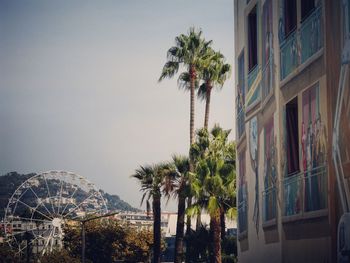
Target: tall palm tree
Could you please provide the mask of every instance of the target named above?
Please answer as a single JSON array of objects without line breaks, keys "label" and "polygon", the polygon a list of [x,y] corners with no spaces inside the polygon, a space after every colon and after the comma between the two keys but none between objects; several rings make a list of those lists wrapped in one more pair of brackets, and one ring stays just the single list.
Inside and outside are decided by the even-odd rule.
[{"label": "tall palm tree", "polygon": [[231,66],[225,62],[225,58],[220,52],[216,52],[210,48],[208,49],[207,55],[202,64],[201,73],[201,78],[203,81],[202,85],[199,88],[197,94],[200,100],[205,100],[205,109],[204,128],[208,129],[209,116],[211,96],[211,92],[213,87],[222,88],[226,80],[229,76],[231,72]]},{"label": "tall palm tree", "polygon": [[135,172],[132,176],[140,182],[143,195],[141,201],[141,205],[146,199],[147,212],[149,212],[151,207],[150,202],[152,198],[153,224],[153,236],[154,240],[153,249],[153,263],[160,263],[161,251],[161,201],[162,193],[166,195],[173,191],[173,187],[172,182],[174,181],[171,177],[173,174],[173,169],[171,164],[167,163],[161,163],[161,164],[141,166]]},{"label": "tall palm tree", "polygon": [[198,71],[202,66],[204,56],[205,56],[212,41],[206,41],[202,36],[202,30],[197,30],[193,27],[191,27],[187,35],[183,34],[180,35],[175,38],[175,45],[168,50],[167,55],[167,61],[163,68],[159,81],[161,81],[165,78],[172,78],[178,71],[181,65],[185,67],[186,71],[179,75],[179,81],[180,83],[184,81],[190,85],[185,84],[183,87],[190,91],[190,145],[192,145],[194,138],[194,121],[195,105],[194,101],[195,97],[195,89]]},{"label": "tall palm tree", "polygon": [[[189,30],[188,34],[181,34],[175,38],[175,45],[168,50],[167,55],[167,61],[163,67],[159,80],[160,82],[165,78],[171,78],[178,73],[180,66],[184,66],[186,70],[179,75],[178,81],[179,87],[190,91],[190,146],[193,145],[195,132],[194,127],[195,103],[195,91],[198,81],[198,71],[201,67],[204,58],[212,42],[213,41],[206,41],[202,36],[202,31],[191,27]],[[193,161],[190,158],[189,165],[190,172],[194,171]],[[190,220],[188,217],[187,222],[187,230],[190,230]],[[192,198],[188,196],[188,206],[191,205]],[[181,251],[183,251],[182,247]]]},{"label": "tall palm tree", "polygon": [[173,161],[176,175],[175,180],[175,185],[176,187],[175,194],[177,197],[178,201],[177,222],[175,244],[175,262],[183,262],[184,257],[183,255],[184,233],[185,214],[186,202],[186,198],[188,197],[190,189],[188,184],[189,170],[189,158],[185,156],[177,155],[173,155]]},{"label": "tall palm tree", "polygon": [[232,143],[227,142],[230,131],[224,130],[216,125],[209,134],[205,128],[199,131],[196,142],[192,145],[191,152],[192,157],[197,161],[195,176],[191,183],[191,187],[195,197],[195,203],[188,209],[188,213],[192,215],[196,214],[200,209],[204,209],[208,211],[211,219],[210,227],[211,227],[213,243],[213,256],[210,261],[217,263],[221,263],[221,211],[227,206],[226,210],[229,215],[233,215],[235,211],[235,200],[236,196],[235,189],[235,167],[232,158]]}]

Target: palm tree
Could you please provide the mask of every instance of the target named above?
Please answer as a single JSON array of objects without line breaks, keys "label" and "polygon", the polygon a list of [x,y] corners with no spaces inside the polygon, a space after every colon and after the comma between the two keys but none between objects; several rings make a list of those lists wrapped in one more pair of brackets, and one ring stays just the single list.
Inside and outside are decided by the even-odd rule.
[{"label": "palm tree", "polygon": [[168,50],[167,55],[167,61],[163,68],[159,81],[161,81],[165,78],[172,78],[178,71],[181,65],[185,67],[186,71],[179,75],[179,83],[185,83],[187,84],[178,86],[183,87],[190,91],[190,145],[192,145],[194,138],[194,121],[195,105],[194,101],[195,95],[195,89],[198,71],[202,66],[204,56],[205,56],[212,41],[206,41],[202,36],[202,31],[200,30],[196,31],[195,27],[191,27],[187,35],[183,34],[180,35],[175,38],[175,45]]},{"label": "palm tree", "polygon": [[162,194],[169,195],[173,190],[173,186],[172,182],[174,181],[171,177],[173,174],[173,169],[171,164],[167,163],[161,163],[161,164],[141,166],[134,172],[136,173],[131,176],[139,180],[143,194],[141,201],[141,205],[146,199],[147,212],[149,212],[151,207],[150,203],[150,199],[152,199],[153,223],[153,236],[154,240],[153,249],[153,263],[160,263],[161,251],[161,200]]},{"label": "palm tree", "polygon": [[196,214],[202,209],[207,210],[210,215],[211,221],[210,225],[212,233],[213,245],[213,256],[210,261],[217,263],[221,263],[221,211],[226,210],[229,215],[233,216],[235,212],[235,200],[236,196],[235,189],[235,166],[233,165],[232,154],[233,144],[228,142],[229,131],[224,130],[216,125],[209,134],[205,128],[199,131],[196,142],[191,146],[191,153],[192,157],[197,163],[195,174],[196,175],[191,182],[191,187],[195,197],[195,203],[187,210],[190,215]]},{"label": "palm tree", "polygon": [[[206,41],[202,36],[202,30],[197,30],[193,27],[191,27],[187,35],[183,34],[180,35],[175,38],[175,45],[168,50],[167,55],[167,61],[163,67],[161,75],[158,81],[161,81],[165,78],[171,78],[178,73],[180,66],[184,66],[186,70],[179,75],[178,81],[179,87],[190,91],[190,147],[194,141],[194,125],[195,103],[195,91],[198,81],[197,75],[206,54],[212,42],[213,41]],[[189,165],[190,172],[194,171],[193,161],[190,158]],[[192,201],[192,197],[188,197],[187,202],[188,206],[190,206]],[[190,230],[190,220],[188,217],[187,222],[187,230]],[[182,247],[181,251],[183,251]]]},{"label": "palm tree", "polygon": [[187,196],[188,198],[189,192],[188,178],[189,174],[189,158],[185,156],[177,155],[173,155],[173,161],[176,173],[175,182],[176,187],[175,193],[176,197],[177,195],[178,201],[177,222],[175,244],[175,262],[183,262],[183,255],[184,233],[185,212],[186,200]]},{"label": "palm tree", "polygon": [[231,71],[231,66],[225,63],[224,56],[220,52],[216,52],[210,48],[207,54],[207,55],[202,64],[201,72],[201,76],[203,83],[198,90],[197,94],[200,100],[206,100],[205,109],[204,127],[208,130],[209,114],[210,108],[211,92],[214,86],[220,89],[223,87],[224,83],[229,76]]}]

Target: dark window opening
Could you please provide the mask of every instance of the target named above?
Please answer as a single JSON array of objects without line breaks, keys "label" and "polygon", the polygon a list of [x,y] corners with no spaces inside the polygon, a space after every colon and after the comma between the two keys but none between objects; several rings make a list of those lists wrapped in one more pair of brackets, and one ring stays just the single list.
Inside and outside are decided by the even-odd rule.
[{"label": "dark window opening", "polygon": [[301,3],[301,19],[302,21],[309,16],[310,13],[314,10],[315,6],[315,1],[313,0],[302,0]]},{"label": "dark window opening", "polygon": [[256,66],[258,62],[257,41],[257,7],[255,6],[249,14],[248,17],[248,43],[249,51],[248,49],[249,59],[249,71],[250,71]]},{"label": "dark window opening", "polygon": [[298,106],[297,97],[296,97],[286,105],[286,141],[287,163],[287,169],[288,175],[294,174],[300,171],[299,166],[299,148],[298,137],[299,139],[298,132]]},{"label": "dark window opening", "polygon": [[296,29],[297,23],[297,9],[296,0],[284,0],[284,21],[285,37],[286,37]]}]

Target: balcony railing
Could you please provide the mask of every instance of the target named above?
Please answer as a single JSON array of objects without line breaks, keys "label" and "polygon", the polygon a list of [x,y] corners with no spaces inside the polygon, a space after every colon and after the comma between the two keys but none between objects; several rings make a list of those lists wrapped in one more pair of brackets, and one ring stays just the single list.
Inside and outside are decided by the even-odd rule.
[{"label": "balcony railing", "polygon": [[300,32],[300,39],[301,59],[301,65],[305,62],[313,55],[322,48],[323,44],[322,29],[321,22],[321,7],[316,8],[307,19],[305,19],[301,25]]},{"label": "balcony railing", "polygon": [[283,215],[288,216],[301,215],[299,214],[315,211],[322,210],[327,208],[327,179],[326,166],[320,166],[307,171],[296,174],[292,176],[286,177],[283,182],[284,198],[284,208]]},{"label": "balcony railing", "polygon": [[277,197],[277,190],[275,186],[273,186],[268,188],[263,191],[263,222],[267,222],[276,218]]},{"label": "balcony railing", "polygon": [[273,55],[271,55],[268,60],[266,64],[263,69],[262,74],[262,86],[261,84],[262,89],[261,93],[262,99],[262,103],[264,103],[270,96],[273,92],[274,75],[273,66],[274,65],[273,60]]},{"label": "balcony railing", "polygon": [[285,78],[292,72],[297,68],[298,62],[297,39],[297,35],[296,31],[293,31],[285,41],[281,44],[280,49],[281,79],[282,80]]},{"label": "balcony railing", "polygon": [[280,62],[281,66],[280,68],[281,80],[283,80],[297,68],[301,65],[308,61],[308,59],[318,52],[323,46],[322,19],[322,8],[323,7],[319,6],[302,22],[300,28],[289,35],[280,45]]},{"label": "balcony railing", "polygon": [[240,234],[246,231],[247,231],[248,215],[248,209],[246,199],[238,204],[238,222],[239,232]]},{"label": "balcony railing", "polygon": [[244,133],[245,129],[245,111],[243,106],[237,114],[237,129],[238,139],[240,139]]},{"label": "balcony railing", "polygon": [[259,66],[257,65],[255,65],[254,68],[253,68],[249,71],[247,80],[248,90],[249,91],[252,85],[257,77],[258,72],[259,70]]}]

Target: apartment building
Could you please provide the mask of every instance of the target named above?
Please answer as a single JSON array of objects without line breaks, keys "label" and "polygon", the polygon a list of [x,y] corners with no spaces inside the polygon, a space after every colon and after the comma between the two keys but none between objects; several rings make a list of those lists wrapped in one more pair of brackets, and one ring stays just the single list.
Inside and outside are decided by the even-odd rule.
[{"label": "apartment building", "polygon": [[238,254],[239,262],[337,262],[337,250],[347,250],[346,239],[339,238],[338,227],[341,216],[350,210],[350,74],[346,74],[349,68],[350,8],[350,0],[234,0],[236,107],[236,117],[238,208]]}]

